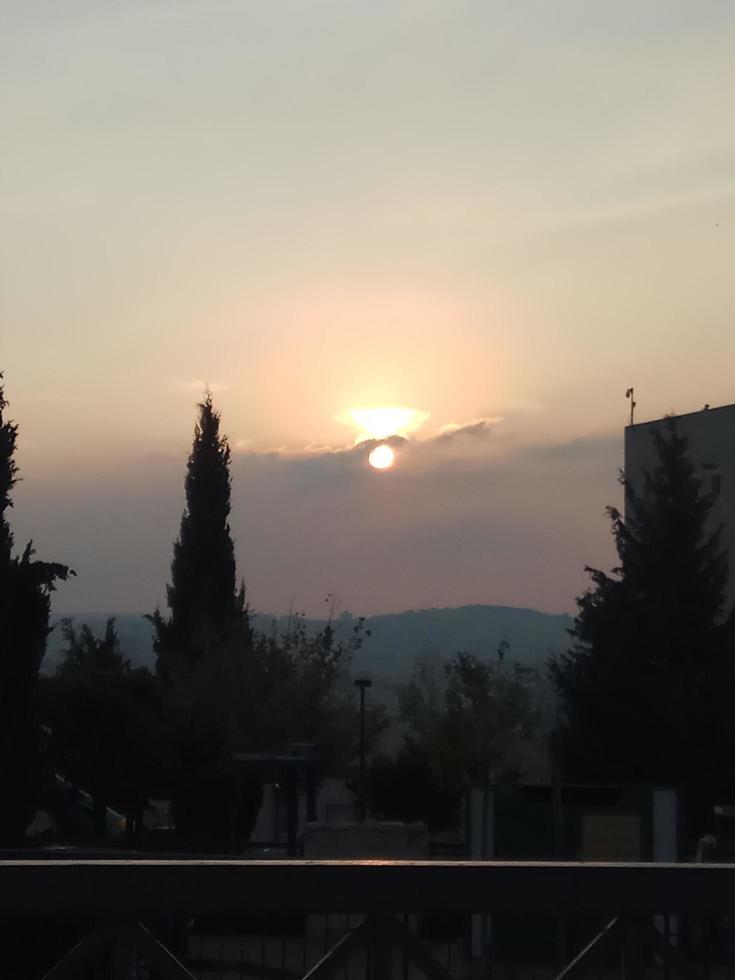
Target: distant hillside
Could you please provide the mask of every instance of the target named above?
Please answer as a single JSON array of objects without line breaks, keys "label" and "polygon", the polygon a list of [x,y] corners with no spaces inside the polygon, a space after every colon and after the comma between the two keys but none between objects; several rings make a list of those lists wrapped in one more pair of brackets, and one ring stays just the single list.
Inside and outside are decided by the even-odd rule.
[{"label": "distant hillside", "polygon": [[[565,614],[548,614],[530,609],[485,605],[474,605],[455,608],[415,610],[366,618],[365,627],[371,632],[354,663],[354,669],[398,681],[409,676],[417,656],[433,652],[449,655],[459,651],[473,652],[483,657],[494,658],[502,641],[508,643],[507,659],[534,666],[542,664],[552,652],[564,649],[568,644],[567,630],[572,626],[572,618]],[[122,614],[115,617],[123,651],[134,665],[153,666],[151,627],[141,614]],[[58,627],[50,636],[44,671],[52,670],[58,659],[63,641]],[[106,617],[99,614],[70,615],[78,623],[87,622],[98,635],[103,631]],[[348,636],[356,621],[350,613],[343,613],[335,624],[339,635]],[[272,627],[274,617],[259,615],[254,618],[255,627],[265,630]],[[308,628],[318,629],[324,621],[307,620]],[[277,622],[279,629],[286,626],[286,618],[281,616]]]},{"label": "distant hillside", "polygon": [[567,630],[572,626],[572,618],[564,614],[546,614],[532,609],[484,605],[474,605],[456,608],[416,610],[396,614],[371,617],[366,624],[372,635],[365,641],[355,667],[398,678],[409,673],[417,656],[431,652],[451,655],[459,651],[475,653],[485,658],[496,658],[499,645],[504,641],[508,644],[507,659],[535,666],[544,662],[552,652],[564,649],[568,644]]}]

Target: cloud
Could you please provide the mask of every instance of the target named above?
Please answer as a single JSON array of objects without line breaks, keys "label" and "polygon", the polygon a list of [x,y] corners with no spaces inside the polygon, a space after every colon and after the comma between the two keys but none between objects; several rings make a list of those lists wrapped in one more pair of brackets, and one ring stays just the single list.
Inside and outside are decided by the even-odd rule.
[{"label": "cloud", "polygon": [[[367,457],[372,449],[381,444],[386,444],[397,450],[405,451],[468,440],[480,439],[490,434],[495,426],[502,421],[502,416],[487,416],[460,423],[450,423],[442,426],[437,434],[424,438],[408,432],[396,432],[390,435],[371,436],[363,431],[355,443],[340,445],[331,445],[315,443],[294,447],[284,445],[265,449],[257,449],[250,438],[239,438],[232,444],[236,453],[258,457],[271,457],[276,456],[294,460],[303,459],[362,459]],[[429,418],[429,413],[410,410],[415,416],[410,425],[416,428]],[[346,421],[347,415],[337,417],[339,421]]]},{"label": "cloud", "polygon": [[490,434],[496,424],[502,421],[502,417],[483,417],[463,423],[451,423],[442,427],[439,432],[431,441],[436,442],[447,442],[458,438],[469,437],[481,437]]},{"label": "cloud", "polygon": [[621,464],[619,433],[603,433],[561,442],[547,441],[523,442],[504,432],[504,422],[514,418],[512,413],[506,416],[489,415],[444,425],[436,434],[422,438],[418,435],[405,437],[396,435],[383,439],[366,439],[356,444],[328,445],[316,443],[299,446],[281,446],[259,449],[246,439],[235,441],[233,457],[244,479],[270,480],[277,479],[287,486],[331,488],[364,485],[367,489],[375,483],[376,475],[368,463],[369,454],[377,445],[388,444],[396,451],[395,465],[390,468],[390,486],[416,487],[427,478],[435,489],[442,487],[448,495],[454,495],[456,487],[488,489],[491,485],[513,483],[522,472],[526,479],[543,483],[551,472],[562,472],[564,467],[571,467],[580,479],[587,471],[612,472],[613,480]]},{"label": "cloud", "polygon": [[366,459],[372,449],[381,444],[386,444],[396,449],[404,447],[410,443],[408,439],[397,434],[384,439],[364,439],[355,444],[332,446],[321,444],[308,444],[302,447],[280,446],[260,450],[252,447],[252,439],[238,439],[234,445],[235,451],[240,455],[257,459],[280,459],[285,462],[342,460],[343,461],[359,461]]},{"label": "cloud", "polygon": [[[615,478],[623,455],[620,432],[550,445],[547,441],[496,452],[494,441],[477,435],[440,440],[388,440],[399,451],[396,467],[382,475],[369,468],[366,456],[378,440],[355,446],[236,453],[232,465],[232,525],[238,553],[238,570],[245,578],[254,609],[281,612],[294,597],[309,613],[319,611],[325,594],[337,588],[347,608],[362,613],[474,602],[526,605],[551,611],[573,608],[574,598],[589,584],[583,566],[609,567],[615,560],[605,505],[620,504],[621,490]],[[165,583],[169,580],[172,543],[177,536],[183,503],[182,480],[185,458],[161,458],[153,468],[149,459],[93,481],[67,481],[65,485],[29,481],[18,495],[15,529],[18,540],[36,537],[40,554],[63,559],[76,569],[79,578],[63,585],[55,599],[55,610],[146,611],[165,600]]]},{"label": "cloud", "polygon": [[[412,464],[422,469],[439,465],[444,458],[457,462],[462,456],[475,457],[482,449],[484,441],[503,418],[499,416],[487,416],[460,423],[450,423],[442,426],[437,434],[423,438],[416,434],[395,434],[383,437],[371,437],[366,433],[361,434],[355,443],[336,445],[313,443],[297,447],[284,445],[261,449],[256,448],[249,438],[239,438],[233,444],[234,452],[244,461],[270,460],[272,464],[277,462],[298,464],[303,463],[315,467],[322,466],[329,469],[334,465],[366,464],[370,451],[382,444],[387,444],[396,451],[396,467],[410,468]],[[427,418],[429,413],[416,413]]]},{"label": "cloud", "polygon": [[397,450],[397,464],[385,474],[377,474],[367,465],[367,455],[381,440],[316,453],[283,453],[240,456],[234,478],[233,524],[247,561],[243,568],[257,608],[279,610],[294,596],[310,609],[324,593],[338,587],[347,607],[360,612],[478,601],[524,604],[553,611],[573,608],[574,597],[586,587],[585,563],[606,567],[611,561],[609,527],[605,518],[605,504],[616,502],[620,491],[616,481],[621,445],[619,433],[553,445],[544,442],[489,452],[492,419],[475,419],[430,439],[389,440]]}]

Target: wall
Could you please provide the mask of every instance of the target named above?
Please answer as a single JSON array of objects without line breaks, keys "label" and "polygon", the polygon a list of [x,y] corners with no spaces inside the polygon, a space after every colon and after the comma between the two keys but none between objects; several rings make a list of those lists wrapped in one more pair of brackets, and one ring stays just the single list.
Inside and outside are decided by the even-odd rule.
[{"label": "wall", "polygon": [[[731,571],[728,597],[731,603],[735,598],[735,404],[675,417],[681,432],[689,439],[691,456],[696,463],[712,468],[703,469],[706,489],[711,489],[715,478],[719,476],[720,490],[713,512],[713,525],[723,523],[722,545],[728,556]],[[656,463],[656,455],[651,437],[652,431],[665,425],[665,418],[629,426],[625,430],[625,473],[632,486],[636,488],[643,486],[643,471],[652,469]]]}]

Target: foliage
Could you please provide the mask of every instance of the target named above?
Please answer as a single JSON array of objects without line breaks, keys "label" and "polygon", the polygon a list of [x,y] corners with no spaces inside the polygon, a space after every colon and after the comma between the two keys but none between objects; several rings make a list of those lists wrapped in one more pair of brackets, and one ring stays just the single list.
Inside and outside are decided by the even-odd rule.
[{"label": "foliage", "polygon": [[106,807],[118,808],[130,817],[140,817],[153,784],[156,767],[153,755],[157,745],[158,694],[154,677],[145,668],[133,669],[121,653],[114,620],[109,618],[103,638],[97,638],[86,624],[78,630],[69,619],[61,622],[66,649],[54,677],[45,679],[43,690],[44,719],[50,728],[49,749],[54,767],[74,786],[91,794],[94,807],[95,830],[98,836],[105,836]]},{"label": "foliage", "polygon": [[662,431],[651,430],[657,457],[653,470],[645,473],[642,493],[620,477],[625,489],[626,517],[614,508],[608,509],[620,565],[609,574],[588,567],[593,586],[579,598],[571,649],[550,663],[551,679],[564,702],[568,727],[565,739],[565,766],[570,777],[619,782],[667,783],[684,787],[690,820],[701,819],[695,814],[729,778],[727,767],[735,742],[729,693],[733,683],[733,617],[724,615],[728,567],[720,543],[721,529],[712,523],[713,496],[704,490],[702,475],[689,456],[687,440],[672,418]]},{"label": "foliage", "polygon": [[[324,761],[331,771],[345,773],[359,750],[359,719],[355,701],[355,692],[347,669],[363,641],[364,621],[361,617],[351,625],[347,636],[340,636],[332,625],[331,616],[323,629],[310,634],[301,615],[292,618],[286,630],[280,634],[274,631],[257,637],[254,660],[257,677],[256,689],[266,695],[261,702],[257,728],[261,743],[284,747],[291,741],[310,742],[317,746]],[[368,711],[365,736],[371,744],[383,723],[381,714],[373,709]]]},{"label": "foliage", "polygon": [[231,763],[232,754],[237,748],[240,730],[248,721],[248,709],[251,692],[245,668],[245,659],[222,647],[213,647],[205,658],[191,665],[180,665],[161,686],[162,704],[160,752],[162,759],[160,794],[173,800],[177,832],[192,836],[203,834],[216,837],[227,837],[230,831],[230,810],[234,786]]},{"label": "foliage", "polygon": [[443,678],[425,662],[419,664],[412,683],[405,689],[400,698],[401,717],[406,729],[406,742],[409,749],[425,758],[441,787],[455,793],[470,786],[500,781],[514,776],[509,765],[509,752],[515,740],[529,735],[535,722],[532,672],[515,663],[511,670],[468,653],[459,653],[443,665]]},{"label": "foliage", "polygon": [[427,754],[414,745],[403,746],[395,760],[381,754],[374,760],[368,772],[367,787],[370,812],[381,820],[396,820],[408,822],[424,821],[431,832],[440,832],[456,825],[462,793],[454,789],[448,789],[440,783],[430,764]]},{"label": "foliage", "polygon": [[171,614],[166,620],[158,609],[152,617],[157,668],[164,689],[162,746],[168,790],[175,802],[177,829],[220,836],[235,830],[240,837],[248,834],[258,808],[260,788],[254,784],[243,803],[241,826],[233,827],[233,754],[240,752],[274,752],[286,750],[290,741],[315,742],[332,765],[346,765],[354,745],[352,696],[344,681],[344,666],[363,629],[359,620],[350,642],[337,642],[330,619],[317,636],[308,635],[302,616],[293,618],[287,630],[253,637],[243,586],[237,587],[234,548],[230,532],[230,451],[226,438],[219,433],[220,418],[208,393],[200,409],[186,475],[186,505],[174,551],[167,602]]},{"label": "foliage", "polygon": [[171,583],[167,589],[168,619],[158,609],[150,618],[154,628],[154,647],[157,658],[157,671],[164,681],[170,680],[174,672],[185,667],[192,668],[224,644],[235,641],[244,649],[251,644],[251,632],[243,585],[237,586],[234,548],[229,525],[231,483],[229,470],[230,450],[226,438],[219,433],[220,415],[214,410],[211,394],[207,393],[204,402],[200,404],[192,450],[188,460],[185,484],[186,506],[181,519],[179,538],[175,543],[171,572]]},{"label": "foliage", "polygon": [[[230,821],[233,802],[232,756],[236,753],[277,753],[287,751],[293,742],[314,744],[328,771],[347,773],[358,748],[359,720],[347,667],[361,641],[362,621],[355,623],[348,638],[338,639],[330,621],[320,632],[309,634],[302,616],[295,616],[285,632],[272,631],[255,637],[245,656],[235,641],[212,650],[206,659],[185,670],[179,670],[166,691],[166,733],[164,741],[171,792],[176,801],[176,826],[184,832],[226,836],[233,828],[241,838],[250,834],[260,801],[260,788],[255,782],[246,787],[239,826],[232,828]],[[370,714],[369,739],[381,722],[375,711]]]},{"label": "foliage", "polygon": [[4,419],[4,411],[8,406],[0,383],[0,783],[3,789],[3,805],[0,809],[0,836],[12,838],[21,836],[32,815],[39,771],[39,730],[36,708],[38,674],[45,651],[49,629],[50,595],[58,581],[73,573],[65,565],[34,560],[32,543],[28,543],[20,556],[13,555],[14,539],[6,514],[12,503],[11,493],[19,477],[15,456],[18,428],[16,423]]}]

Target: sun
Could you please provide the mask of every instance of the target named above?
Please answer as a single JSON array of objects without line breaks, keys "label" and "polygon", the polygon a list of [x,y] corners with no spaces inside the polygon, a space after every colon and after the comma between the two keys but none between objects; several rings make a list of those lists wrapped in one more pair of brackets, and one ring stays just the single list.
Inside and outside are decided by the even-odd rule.
[{"label": "sun", "polygon": [[370,453],[368,459],[371,466],[379,470],[389,469],[395,461],[395,454],[392,448],[388,445],[384,443],[375,447]]},{"label": "sun", "polygon": [[358,440],[372,439],[384,439],[392,435],[398,435],[405,436],[411,427],[415,417],[418,413],[413,409],[400,407],[365,408],[352,409],[350,415],[361,430]]},{"label": "sun", "polygon": [[334,416],[341,423],[346,424],[358,430],[355,443],[371,440],[383,440],[395,435],[405,439],[420,428],[429,417],[429,413],[418,409],[400,406],[385,406],[366,408],[351,408]]}]

